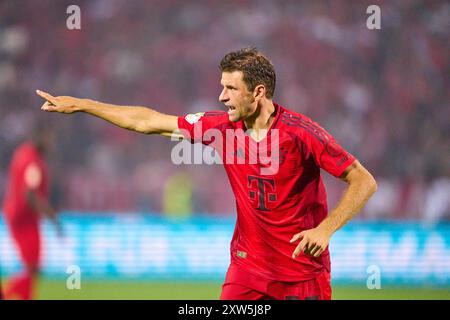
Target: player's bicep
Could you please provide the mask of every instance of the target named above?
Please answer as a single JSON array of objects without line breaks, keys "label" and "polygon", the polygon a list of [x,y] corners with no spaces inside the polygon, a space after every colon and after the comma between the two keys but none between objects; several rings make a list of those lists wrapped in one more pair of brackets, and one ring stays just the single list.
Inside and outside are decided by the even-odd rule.
[{"label": "player's bicep", "polygon": [[177,140],[190,139],[191,135],[191,132],[193,132],[193,127],[190,126],[194,123],[184,123],[184,120],[188,119],[192,115],[188,115],[180,120],[180,117],[161,114],[160,121],[164,122],[164,129],[157,133],[163,136],[170,138],[173,140]]},{"label": "player's bicep", "polygon": [[185,139],[185,135],[183,135],[179,129],[174,130],[176,131],[170,132],[163,132],[159,134],[165,137],[170,138],[172,140],[181,140]]},{"label": "player's bicep", "polygon": [[341,173],[340,179],[348,183],[367,181],[368,183],[376,185],[376,182],[372,175],[358,160],[354,160],[352,164],[347,167],[342,174]]},{"label": "player's bicep", "polygon": [[170,136],[172,133],[177,131],[178,127],[178,117],[171,115],[162,113],[152,110],[152,114],[147,117],[140,123],[140,127],[137,131],[149,134],[159,134],[165,136]]},{"label": "player's bicep", "polygon": [[360,171],[362,166],[361,165],[358,160],[354,160],[354,162],[346,168],[340,176],[339,178],[344,181],[347,182],[349,182],[353,175],[359,171]]}]

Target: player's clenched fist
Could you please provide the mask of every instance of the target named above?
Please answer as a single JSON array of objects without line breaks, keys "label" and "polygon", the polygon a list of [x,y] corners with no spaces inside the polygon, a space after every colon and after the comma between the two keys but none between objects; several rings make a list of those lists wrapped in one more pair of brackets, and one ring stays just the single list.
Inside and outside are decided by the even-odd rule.
[{"label": "player's clenched fist", "polygon": [[80,99],[68,96],[61,96],[55,97],[45,92],[36,89],[36,93],[41,97],[47,101],[42,105],[41,109],[45,111],[54,112],[68,113],[72,113],[80,110],[82,103],[83,99]]},{"label": "player's clenched fist", "polygon": [[313,228],[315,229],[306,230],[294,235],[290,242],[293,243],[301,239],[300,243],[298,245],[294,251],[292,257],[294,259],[302,252],[311,256],[318,257],[324,252],[328,245],[331,235],[323,229],[319,227]]}]

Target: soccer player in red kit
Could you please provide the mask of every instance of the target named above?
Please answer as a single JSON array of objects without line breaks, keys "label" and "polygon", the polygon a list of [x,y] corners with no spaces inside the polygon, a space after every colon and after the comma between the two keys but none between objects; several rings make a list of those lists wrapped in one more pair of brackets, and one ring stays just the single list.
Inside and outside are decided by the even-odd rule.
[{"label": "soccer player in red kit", "polygon": [[[370,173],[350,154],[343,149],[330,134],[306,116],[289,110],[273,101],[276,77],[272,63],[255,48],[246,48],[226,55],[220,63],[222,91],[218,99],[224,103],[228,111],[211,111],[178,117],[161,113],[149,108],[139,107],[119,106],[65,96],[55,97],[38,90],[39,95],[47,100],[41,108],[46,111],[68,113],[82,111],[99,117],[121,127],[143,133],[167,136],[181,136],[193,142],[202,142],[215,148],[222,159],[236,199],[237,219],[231,246],[231,261],[222,290],[221,299],[331,299],[329,242],[332,234],[353,217],[364,205],[376,189],[376,182]],[[348,187],[337,207],[328,215],[325,189],[320,174],[321,168],[348,183]],[[255,161],[247,161],[254,157],[255,149],[258,154]],[[232,148],[236,141],[237,149]]]},{"label": "soccer player in red kit", "polygon": [[5,299],[21,299],[28,300],[33,298],[33,291],[35,282],[38,275],[40,262],[41,242],[39,228],[40,214],[44,214],[49,217],[57,224],[56,213],[48,201],[49,193],[49,181],[44,154],[51,147],[53,136],[50,130],[43,126],[35,130],[30,140],[20,145],[15,151],[10,164],[8,181],[3,206],[5,221],[12,237],[16,244],[24,268],[23,272],[13,276],[5,285],[4,292]]}]

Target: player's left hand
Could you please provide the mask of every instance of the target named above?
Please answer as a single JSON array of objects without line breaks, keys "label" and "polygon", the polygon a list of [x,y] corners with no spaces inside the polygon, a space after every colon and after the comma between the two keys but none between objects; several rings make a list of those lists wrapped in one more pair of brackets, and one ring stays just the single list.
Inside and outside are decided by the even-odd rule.
[{"label": "player's left hand", "polygon": [[295,258],[302,252],[309,255],[314,257],[318,257],[324,252],[328,245],[331,237],[331,234],[325,230],[317,226],[316,228],[303,231],[294,235],[290,241],[291,244],[301,239],[300,243],[297,246],[293,253],[292,258],[296,259]]}]

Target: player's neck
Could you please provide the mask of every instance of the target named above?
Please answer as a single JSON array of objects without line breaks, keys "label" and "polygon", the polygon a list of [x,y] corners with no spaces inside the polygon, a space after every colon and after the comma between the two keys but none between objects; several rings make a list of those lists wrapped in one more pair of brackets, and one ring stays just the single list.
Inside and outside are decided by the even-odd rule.
[{"label": "player's neck", "polygon": [[247,129],[257,130],[256,131],[264,129],[268,130],[274,120],[275,116],[275,107],[272,100],[264,100],[266,101],[261,101],[254,115],[244,120]]},{"label": "player's neck", "polygon": [[275,118],[275,114],[276,108],[271,100],[267,100],[262,102],[258,106],[257,110],[253,116],[248,118],[244,120],[247,130],[250,130],[250,134],[254,140],[258,141],[258,142],[264,139]]}]

